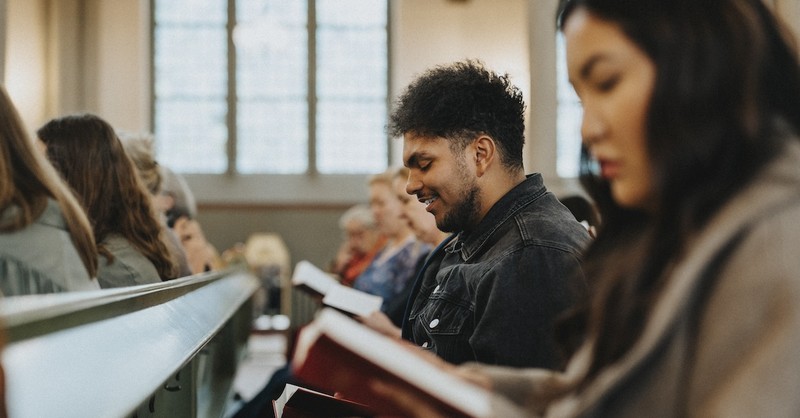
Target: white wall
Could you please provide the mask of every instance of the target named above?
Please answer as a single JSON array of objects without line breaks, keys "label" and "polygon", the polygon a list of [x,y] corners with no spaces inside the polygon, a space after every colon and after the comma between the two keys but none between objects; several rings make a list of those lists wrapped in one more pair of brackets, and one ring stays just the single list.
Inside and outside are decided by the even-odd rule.
[{"label": "white wall", "polygon": [[65,114],[86,111],[99,114],[119,129],[148,130],[150,117],[149,10],[149,0],[6,0],[6,52],[4,61],[5,85],[31,132],[51,118]]},{"label": "white wall", "polygon": [[[490,68],[501,73],[508,73],[515,84],[522,89],[528,103],[530,86],[528,23],[528,0],[402,0],[391,2],[393,19],[391,30],[392,50],[392,96],[396,97],[420,73],[433,66],[469,58],[480,59]],[[393,156],[398,165],[401,160],[401,141],[396,141]]]},{"label": "white wall", "polygon": [[46,24],[44,0],[7,0],[6,5],[5,47],[4,78],[3,82],[12,100],[17,107],[28,130],[32,132],[45,120],[47,96],[46,67],[46,34],[42,29]]},{"label": "white wall", "polygon": [[124,130],[150,130],[150,43],[149,0],[89,0],[90,8],[96,15],[96,22],[102,22],[94,27],[94,38],[97,42],[95,60],[88,68],[94,70],[93,77],[87,84],[96,88],[92,93],[93,102],[87,103],[116,128]]}]

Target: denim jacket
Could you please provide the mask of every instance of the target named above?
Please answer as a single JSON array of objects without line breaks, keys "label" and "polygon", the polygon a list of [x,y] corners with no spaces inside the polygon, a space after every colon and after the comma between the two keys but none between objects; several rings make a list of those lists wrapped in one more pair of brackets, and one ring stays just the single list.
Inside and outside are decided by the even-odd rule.
[{"label": "denim jacket", "polygon": [[586,286],[579,264],[580,254],[590,239],[586,230],[543,184],[541,175],[533,174],[502,197],[472,231],[459,233],[433,252],[418,276],[410,298],[403,330],[403,337],[455,364],[469,361],[508,366],[557,368],[564,361],[557,353],[554,338],[554,319],[586,295]]}]

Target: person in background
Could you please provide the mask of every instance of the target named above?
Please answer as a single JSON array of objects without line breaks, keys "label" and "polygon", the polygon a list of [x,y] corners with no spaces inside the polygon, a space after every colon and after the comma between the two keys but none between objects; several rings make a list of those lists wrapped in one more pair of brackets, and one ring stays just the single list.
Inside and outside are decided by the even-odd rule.
[{"label": "person in background", "polygon": [[166,224],[166,214],[158,208],[156,203],[161,195],[162,176],[160,166],[155,158],[153,139],[152,135],[147,133],[137,133],[118,130],[117,134],[120,139],[127,154],[132,160],[143,183],[149,192],[156,208],[158,220],[160,221],[171,251],[174,255],[178,265],[178,277],[192,275],[183,246],[176,232]]},{"label": "person in background", "polygon": [[[406,183],[409,172],[408,168],[402,167],[396,171],[393,180],[393,185],[395,193],[403,205],[402,218],[406,220],[410,228],[419,240],[430,245],[431,248],[435,248],[444,242],[450,234],[438,229],[434,216],[427,212],[425,204],[413,198],[406,191]],[[368,316],[356,318],[361,322],[371,328],[395,339],[401,339],[401,328],[405,311],[414,281],[410,280],[402,291],[381,311],[377,311]],[[415,270],[420,271],[427,257],[421,257]]]},{"label": "person in background", "polygon": [[47,156],[75,192],[85,208],[92,225],[100,255],[98,277],[101,287],[106,288],[158,282],[175,278],[178,272],[149,196],[114,130],[106,121],[93,114],[79,114],[53,119],[41,127],[36,133],[45,146]]},{"label": "person in background", "polygon": [[[387,315],[397,302],[404,308],[406,297],[406,287],[411,283],[420,263],[430,251],[430,245],[416,240],[410,230],[403,214],[403,207],[394,187],[395,169],[390,168],[383,172],[372,176],[369,181],[371,214],[362,213],[364,207],[357,205],[342,216],[340,220],[359,219],[365,223],[369,220],[374,220],[376,231],[379,235],[385,235],[386,242],[356,281],[353,287],[362,291],[384,297],[384,302],[379,312],[368,318],[362,320],[373,318],[374,326],[386,328],[381,332],[393,333],[392,328],[397,329]],[[273,416],[272,401],[280,396],[287,383],[302,385],[292,374],[290,362],[275,371],[261,391],[246,403],[234,414],[234,418],[248,418]]]},{"label": "person in background", "polygon": [[[800,362],[796,361],[800,346],[800,205],[800,63],[786,30],[762,0],[639,0],[631,3],[612,0],[571,0],[562,2],[557,24],[564,35],[569,77],[583,104],[583,183],[598,206],[603,224],[584,258],[585,272],[593,288],[592,299],[571,329],[586,338],[564,373],[472,365],[456,370],[496,392],[491,404],[493,416],[624,417],[800,417]],[[393,399],[412,416],[436,417],[442,415],[399,388],[377,385],[382,394]]]},{"label": "person in background", "polygon": [[453,237],[429,258],[412,292],[403,330],[403,337],[452,363],[476,361],[513,366],[561,367],[566,358],[558,351],[553,335],[556,318],[585,298],[586,287],[580,268],[581,253],[590,240],[588,233],[546,187],[540,174],[525,175],[522,162],[525,105],[520,90],[511,84],[509,77],[488,70],[480,62],[468,60],[430,69],[412,82],[398,100],[390,119],[390,134],[403,137],[403,161],[409,172],[406,189],[432,213],[440,230],[454,233]]},{"label": "person in background", "polygon": [[433,248],[441,244],[441,243],[452,234],[439,229],[436,222],[436,218],[428,211],[425,204],[406,192],[407,181],[410,171],[407,167],[401,167],[397,171],[393,179],[393,185],[395,193],[402,204],[403,209],[401,218],[405,219],[409,227],[419,240],[428,244]]},{"label": "person in background", "polygon": [[430,250],[430,246],[417,240],[411,231],[406,220],[402,218],[402,204],[394,190],[392,182],[394,173],[391,168],[384,172],[372,176],[369,182],[370,207],[380,232],[386,237],[386,244],[367,267],[357,278],[353,284],[353,288],[375,295],[382,296],[384,301],[382,309],[386,308],[403,290],[408,282],[415,276],[417,264],[420,259],[425,257]]},{"label": "person in background", "polygon": [[372,261],[377,253],[386,245],[386,239],[377,228],[372,212],[368,206],[362,204],[358,204],[351,207],[340,216],[339,227],[344,233],[345,237],[337,253],[337,257],[332,264],[330,271],[338,276],[343,285],[352,286],[357,277],[363,272]]},{"label": "person in background", "polygon": [[180,238],[181,244],[186,254],[190,270],[194,274],[210,271],[220,270],[225,267],[225,263],[216,248],[207,239],[199,222],[187,216],[179,216],[175,221],[172,228]]},{"label": "person in background", "polygon": [[179,237],[187,257],[192,274],[221,269],[225,267],[226,263],[220,255],[215,246],[208,241],[200,223],[197,219],[197,207],[194,195],[183,177],[165,166],[159,165],[162,178],[162,191],[156,200],[158,208],[165,213],[168,227],[172,228]]},{"label": "person in background", "polygon": [[153,147],[153,136],[148,133],[137,133],[121,132],[120,138],[140,173],[145,172],[144,182],[151,194],[152,200],[160,221],[164,224],[169,245],[177,248],[176,254],[181,276],[185,276],[222,268],[225,264],[215,247],[207,240],[200,224],[196,219],[197,210],[194,196],[182,176],[157,163]]},{"label": "person in background", "polygon": [[559,199],[570,211],[575,217],[587,230],[592,238],[596,237],[597,229],[600,225],[599,215],[596,208],[593,203],[583,196],[575,194],[566,196]]},{"label": "person in background", "polygon": [[51,165],[44,157],[27,134],[15,107],[4,88],[0,87],[0,178],[0,290],[3,296],[9,296],[100,289],[96,278],[97,268],[97,250],[89,221],[79,203]]},{"label": "person in background", "polygon": [[176,220],[180,217],[184,216],[190,219],[196,219],[198,211],[195,197],[183,176],[175,172],[168,167],[163,165],[159,165],[159,171],[162,178],[162,184],[161,191],[156,201],[156,205],[158,209],[166,214],[168,226],[173,227]]}]

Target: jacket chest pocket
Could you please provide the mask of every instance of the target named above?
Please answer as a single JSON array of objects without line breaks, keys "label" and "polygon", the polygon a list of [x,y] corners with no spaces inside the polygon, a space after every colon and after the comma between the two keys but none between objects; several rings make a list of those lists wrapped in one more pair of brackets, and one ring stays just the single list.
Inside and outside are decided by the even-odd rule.
[{"label": "jacket chest pocket", "polygon": [[423,326],[429,335],[434,336],[459,335],[465,332],[471,322],[472,311],[470,303],[453,297],[445,293],[434,293],[429,296],[426,306],[419,312],[418,319],[420,325]]}]

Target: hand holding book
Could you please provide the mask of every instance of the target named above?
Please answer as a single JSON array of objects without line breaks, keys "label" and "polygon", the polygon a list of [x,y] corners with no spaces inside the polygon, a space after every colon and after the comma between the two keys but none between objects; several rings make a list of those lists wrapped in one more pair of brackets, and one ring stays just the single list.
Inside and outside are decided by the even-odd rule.
[{"label": "hand holding book", "polygon": [[398,340],[402,339],[402,330],[394,325],[387,315],[380,311],[375,311],[368,315],[364,316],[356,316],[355,319],[366,326],[384,335],[392,338]]}]

